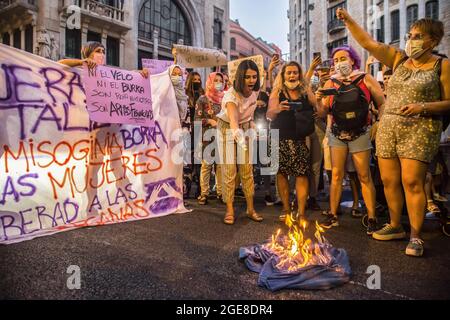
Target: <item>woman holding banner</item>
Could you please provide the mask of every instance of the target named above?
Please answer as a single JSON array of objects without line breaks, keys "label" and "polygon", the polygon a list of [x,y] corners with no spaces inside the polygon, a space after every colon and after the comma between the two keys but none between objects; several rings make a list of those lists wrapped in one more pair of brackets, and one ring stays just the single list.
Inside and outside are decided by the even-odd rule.
[{"label": "woman holding banner", "polygon": [[[98,172],[101,170],[107,170],[108,163],[112,167],[112,171],[115,177],[116,187],[119,182],[124,188],[130,183],[123,168],[122,160],[122,148],[110,149],[115,151],[109,155],[110,160],[104,160],[105,156],[102,152],[98,153],[93,150],[90,150],[88,170],[86,185],[86,189],[88,200],[88,215],[95,215],[97,211],[103,209],[97,197],[97,191],[105,181],[104,175],[99,184],[98,180]],[[57,62],[72,67],[82,67],[85,63],[89,69],[94,69],[98,65],[106,65],[105,48],[100,42],[91,41],[86,43],[82,48],[81,53],[82,59],[64,59]],[[93,138],[97,140],[103,140],[108,139],[108,135],[119,137],[120,125],[116,124],[109,124],[111,125],[102,126],[96,129],[91,129]],[[144,78],[148,78],[148,69],[138,71]],[[116,159],[121,161],[115,161],[111,159]]]},{"label": "woman holding banner", "polygon": [[[221,109],[221,104],[224,94],[224,77],[222,73],[214,72],[208,76],[206,83],[206,93],[197,100],[195,112],[195,121],[202,121],[202,141],[207,130],[217,129],[217,115]],[[200,183],[201,193],[198,199],[198,203],[201,205],[205,205],[210,191],[210,176],[213,165],[213,159],[208,159],[204,157],[207,155],[212,157],[216,154],[204,153],[203,151],[200,175]],[[215,166],[217,199],[222,199],[222,181],[220,165],[216,164]],[[202,152],[209,144],[209,137],[208,140],[202,143]],[[212,140],[211,144],[216,144],[216,140]],[[210,147],[210,150],[215,150]],[[212,136],[211,139],[215,139]]]},{"label": "woman holding banner", "polygon": [[244,60],[237,68],[233,85],[225,94],[222,101],[222,107],[221,111],[218,115],[217,131],[218,137],[218,145],[223,181],[222,189],[223,195],[223,201],[227,204],[226,213],[223,222],[231,226],[235,221],[235,214],[233,205],[234,201],[234,194],[236,181],[237,167],[239,168],[239,172],[247,204],[247,217],[260,223],[263,219],[255,210],[254,205],[254,188],[253,169],[248,144],[243,134],[244,131],[254,128],[253,117],[260,88],[260,74],[257,66],[252,60]]}]

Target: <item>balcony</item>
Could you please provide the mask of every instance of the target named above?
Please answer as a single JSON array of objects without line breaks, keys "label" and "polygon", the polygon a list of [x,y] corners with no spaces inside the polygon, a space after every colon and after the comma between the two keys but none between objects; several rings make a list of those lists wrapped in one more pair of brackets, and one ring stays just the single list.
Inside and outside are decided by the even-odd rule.
[{"label": "balcony", "polygon": [[126,31],[131,29],[131,26],[126,21],[126,11],[123,9],[124,1],[118,0],[109,1],[101,0],[63,0],[63,5],[61,9],[64,12],[71,4],[80,7],[82,16],[88,18],[89,23],[93,22],[99,24],[105,25],[106,22],[111,30],[122,31]]},{"label": "balcony", "polygon": [[333,34],[345,29],[345,25],[344,22],[338,19],[334,19],[334,20],[329,21],[328,26],[328,32],[329,34]]},{"label": "balcony", "polygon": [[8,16],[11,16],[15,14],[19,16],[23,14],[28,11],[32,11],[36,12],[37,10],[37,0],[0,0],[0,14],[8,14]]}]

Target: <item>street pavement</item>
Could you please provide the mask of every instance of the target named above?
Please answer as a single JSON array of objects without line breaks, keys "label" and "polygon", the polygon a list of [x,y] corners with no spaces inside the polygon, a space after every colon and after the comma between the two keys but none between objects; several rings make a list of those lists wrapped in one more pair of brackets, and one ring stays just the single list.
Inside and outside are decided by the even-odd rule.
[{"label": "street pavement", "polygon": [[[450,299],[450,266],[449,239],[440,230],[439,223],[427,221],[424,228],[425,254],[422,258],[407,257],[404,252],[407,241],[380,242],[367,237],[359,219],[352,219],[349,212],[340,217],[340,226],[326,232],[325,237],[336,247],[345,249],[348,253],[353,274],[350,282],[340,287],[325,291],[283,290],[273,293],[257,285],[258,274],[250,272],[238,257],[239,247],[264,242],[282,225],[278,220],[280,206],[265,207],[262,194],[257,194],[257,209],[266,219],[260,223],[254,222],[245,217],[245,201],[238,198],[236,207],[238,216],[235,225],[229,226],[222,223],[225,206],[216,200],[210,200],[207,206],[198,206],[194,200],[187,201],[192,213],[170,215],[165,217],[98,227],[79,229],[16,244],[0,246],[0,299],[169,299],[254,300],[368,299]],[[365,285],[369,276],[366,272],[370,265],[379,265],[381,273],[381,290],[371,290]],[[76,290],[67,289],[68,269],[71,265],[79,265],[81,274],[81,288]],[[307,211],[310,219],[322,219],[320,212]],[[327,203],[320,203],[325,208]]]}]

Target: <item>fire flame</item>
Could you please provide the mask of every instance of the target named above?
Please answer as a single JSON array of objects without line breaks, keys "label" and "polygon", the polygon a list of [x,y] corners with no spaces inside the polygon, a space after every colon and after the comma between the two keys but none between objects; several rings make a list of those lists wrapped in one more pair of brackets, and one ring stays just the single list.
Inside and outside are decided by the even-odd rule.
[{"label": "fire flame", "polygon": [[294,272],[301,268],[311,265],[328,265],[332,258],[328,250],[332,245],[323,237],[324,229],[315,221],[315,230],[313,240],[306,237],[307,231],[308,223],[305,219],[296,220],[291,215],[287,215],[285,222],[289,229],[288,234],[283,236],[280,229],[272,236],[271,241],[264,246],[278,257],[279,261],[276,266],[279,269],[286,270],[290,272]]}]

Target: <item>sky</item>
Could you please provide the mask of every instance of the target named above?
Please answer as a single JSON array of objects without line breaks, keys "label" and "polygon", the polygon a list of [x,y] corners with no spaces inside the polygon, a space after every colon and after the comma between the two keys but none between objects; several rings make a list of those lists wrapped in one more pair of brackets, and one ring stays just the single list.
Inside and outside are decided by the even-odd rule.
[{"label": "sky", "polygon": [[256,38],[259,37],[268,42],[273,43],[280,47],[283,53],[289,53],[289,44],[287,40],[287,35],[289,32],[289,20],[287,17],[287,11],[289,7],[289,0],[230,0],[230,18],[234,20],[238,19],[241,26]]}]

